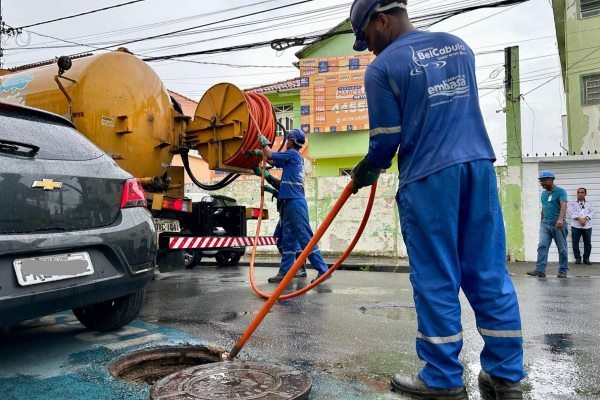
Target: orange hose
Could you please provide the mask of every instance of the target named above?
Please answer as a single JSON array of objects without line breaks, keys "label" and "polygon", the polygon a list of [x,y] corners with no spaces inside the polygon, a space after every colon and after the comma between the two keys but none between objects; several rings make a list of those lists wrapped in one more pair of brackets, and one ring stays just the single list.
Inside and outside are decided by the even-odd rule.
[{"label": "orange hose", "polygon": [[[296,273],[317,244],[352,193],[353,183],[349,182],[336,202],[305,248],[272,294],[266,294],[257,288],[254,278],[254,268],[257,246],[262,220],[262,212],[264,208],[264,186],[266,166],[266,158],[263,152],[262,163],[260,211],[251,256],[249,273],[251,286],[255,292],[267,300],[256,316],[251,322],[230,352],[226,356],[228,360],[233,360],[247,342],[278,299],[287,299],[295,297],[312,289],[330,276],[342,263],[352,251],[363,232],[371,212],[377,185],[376,181],[372,186],[368,202],[363,219],[353,239],[347,249],[331,268],[318,279],[300,290],[282,296],[283,291],[295,277]],[[262,133],[261,127],[251,111],[250,118],[257,133]]]},{"label": "orange hose", "polygon": [[[353,239],[343,254],[329,269],[324,275],[314,282],[294,292],[279,296],[279,300],[284,300],[292,298],[305,293],[319,284],[329,277],[345,260],[351,253],[361,236],[367,224],[374,200],[377,183],[372,186],[366,209],[359,227]],[[253,273],[254,267],[254,258],[251,258],[250,267],[250,282],[253,289],[257,294],[264,298],[269,298],[272,294],[265,293],[258,288],[255,282]],[[311,246],[309,241],[309,243],[288,272],[288,274],[292,274],[292,270],[296,264],[302,265],[308,257],[312,251],[314,246]],[[319,228],[323,227],[323,233],[317,239],[316,244],[329,226],[337,214],[337,211],[329,221],[328,219],[333,209],[332,209]],[[259,217],[258,224],[261,224],[262,214],[262,206]],[[346,195],[343,192],[338,202]],[[293,273],[293,277],[299,268],[298,266]],[[254,255],[256,250],[254,245],[252,254]],[[340,207],[344,204],[348,197],[346,197]],[[319,231],[319,229],[315,235],[316,237]],[[349,184],[351,190],[351,181]]]},{"label": "orange hose", "polygon": [[257,238],[260,232],[260,227],[262,220],[262,211],[264,204],[264,188],[265,166],[265,158],[263,153],[263,156],[260,212],[259,217],[250,264],[250,279],[253,289],[260,295],[268,299],[251,322],[230,352],[227,356],[230,360],[236,357],[246,343],[268,313],[274,304],[279,299],[286,299],[297,296],[313,288],[327,278],[344,261],[356,244],[366,225],[373,204],[377,182],[372,185],[368,204],[362,221],[357,233],[348,248],[340,258],[326,273],[313,283],[298,291],[282,296],[283,291],[295,277],[296,273],[328,228],[352,193],[353,186],[352,182],[349,182],[338,199],[301,254],[296,260],[272,294],[268,295],[258,290],[254,281],[253,272],[256,252]]},{"label": "orange hose", "polygon": [[266,96],[258,93],[244,93],[249,114],[248,129],[239,148],[231,157],[224,161],[226,165],[250,169],[256,165],[256,158],[245,154],[249,149],[259,149],[261,148],[258,142],[258,133],[263,134],[272,143],[275,138],[275,118],[271,104]]}]

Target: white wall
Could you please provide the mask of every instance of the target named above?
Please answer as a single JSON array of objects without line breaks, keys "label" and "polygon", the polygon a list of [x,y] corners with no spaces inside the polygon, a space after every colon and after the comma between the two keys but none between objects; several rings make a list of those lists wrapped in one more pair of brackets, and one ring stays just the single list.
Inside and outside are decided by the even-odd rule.
[{"label": "white wall", "polygon": [[[593,246],[591,261],[600,263],[600,155],[579,156],[565,156],[534,158],[527,158],[523,160],[523,185],[522,212],[525,235],[525,249],[526,261],[537,261],[537,246],[539,238],[539,227],[541,211],[540,196],[542,189],[538,181],[539,171],[546,169],[552,170],[556,174],[555,184],[567,191],[569,200],[576,200],[576,188],[585,186],[588,190],[588,198],[598,211],[592,221],[596,228],[592,236]],[[549,254],[549,261],[557,261],[558,257],[555,245],[552,244]],[[571,246],[571,234],[569,226],[569,235],[567,239],[569,250],[569,262],[574,262]],[[583,244],[580,242],[580,249],[583,250]]]}]

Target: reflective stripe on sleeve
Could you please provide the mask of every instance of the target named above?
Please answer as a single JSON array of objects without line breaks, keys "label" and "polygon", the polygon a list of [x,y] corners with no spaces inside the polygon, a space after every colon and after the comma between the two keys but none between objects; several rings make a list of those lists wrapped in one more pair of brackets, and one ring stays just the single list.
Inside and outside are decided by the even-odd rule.
[{"label": "reflective stripe on sleeve", "polygon": [[481,335],[493,337],[500,337],[507,338],[522,337],[522,331],[520,330],[493,330],[481,328],[478,327],[478,330]]},{"label": "reflective stripe on sleeve", "polygon": [[443,337],[431,337],[427,336],[420,332],[418,332],[417,337],[418,338],[426,341],[433,344],[440,344],[451,343],[460,341],[463,337],[462,332],[459,333],[455,335]]},{"label": "reflective stripe on sleeve", "polygon": [[372,129],[370,131],[370,137],[372,137],[379,134],[398,134],[402,131],[400,126],[396,126],[394,127],[383,127]]},{"label": "reflective stripe on sleeve", "polygon": [[294,182],[290,181],[282,181],[281,184],[287,184],[294,185],[303,186],[303,183]]}]

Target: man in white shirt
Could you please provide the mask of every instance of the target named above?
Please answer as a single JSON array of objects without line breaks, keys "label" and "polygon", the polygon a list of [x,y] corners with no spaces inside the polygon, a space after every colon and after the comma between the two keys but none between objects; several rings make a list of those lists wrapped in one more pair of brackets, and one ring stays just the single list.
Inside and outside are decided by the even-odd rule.
[{"label": "man in white shirt", "polygon": [[591,253],[592,217],[594,213],[594,209],[591,203],[585,199],[588,191],[583,187],[577,189],[577,200],[569,201],[568,205],[568,209],[570,217],[572,230],[572,242],[573,252],[576,260],[576,264],[581,264],[582,260],[579,245],[580,238],[583,238],[584,246],[583,263],[590,265],[592,264],[589,258]]}]

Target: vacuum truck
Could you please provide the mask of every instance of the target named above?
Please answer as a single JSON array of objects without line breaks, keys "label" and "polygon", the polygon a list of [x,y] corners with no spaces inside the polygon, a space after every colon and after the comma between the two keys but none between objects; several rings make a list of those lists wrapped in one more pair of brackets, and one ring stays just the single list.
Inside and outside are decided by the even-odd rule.
[{"label": "vacuum truck", "polygon": [[[235,152],[243,145],[249,121],[236,121],[236,133],[223,135],[219,133],[228,122],[223,122],[218,110],[207,110],[206,105],[199,104],[196,120],[184,115],[180,105],[169,94],[161,80],[150,66],[122,47],[116,51],[101,54],[70,57],[0,71],[0,101],[17,103],[59,114],[72,121],[76,128],[110,156],[121,167],[137,178],[142,184],[148,198],[148,207],[152,214],[159,237],[159,251],[157,263],[161,266],[180,267],[184,265],[184,246],[175,247],[171,245],[177,237],[213,236],[215,232],[207,232],[206,219],[189,220],[192,213],[192,200],[184,196],[184,167],[171,166],[174,154],[181,154],[190,175],[187,153],[190,149],[198,149],[211,168],[232,172],[219,184],[203,185],[192,177],[195,183],[208,190],[218,189],[230,183],[241,173],[251,173],[248,162],[241,167],[224,164],[233,145]],[[226,236],[245,236],[246,220],[242,219],[236,232],[225,232]],[[256,211],[248,209],[244,216],[251,218],[256,217]],[[272,244],[268,239],[260,244]],[[226,94],[223,102],[229,102]],[[239,213],[234,213],[239,222]],[[253,160],[254,166],[260,160]]]}]

